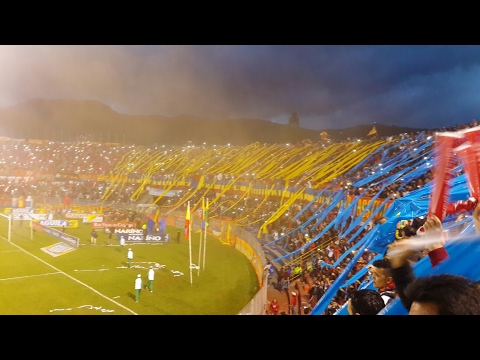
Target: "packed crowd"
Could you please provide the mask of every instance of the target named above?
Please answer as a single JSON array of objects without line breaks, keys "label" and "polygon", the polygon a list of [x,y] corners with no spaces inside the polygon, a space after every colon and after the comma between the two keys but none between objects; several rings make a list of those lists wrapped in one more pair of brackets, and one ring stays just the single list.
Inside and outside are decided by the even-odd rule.
[{"label": "packed crowd", "polygon": [[[73,199],[84,199],[101,201],[111,181],[109,174],[118,172],[117,165],[126,158],[133,163],[138,160],[142,151],[146,151],[144,147],[126,146],[85,142],[76,144],[56,142],[33,144],[22,142],[4,141],[0,144],[2,151],[0,162],[0,193],[2,197],[61,197],[66,194]],[[199,169],[192,171],[184,171],[180,174],[170,173],[159,166],[151,169],[151,181],[173,181],[181,176],[186,184],[202,175],[206,185],[216,181],[230,181],[234,179],[238,183],[251,183],[255,186],[285,186],[285,178],[272,176],[257,178],[254,174],[254,166],[240,173],[218,172]],[[365,190],[364,196],[373,196],[382,189],[378,184],[383,179],[404,169],[405,164],[382,175],[370,183],[358,188],[353,186],[356,181],[380,169],[379,155],[373,157],[353,173],[343,173],[331,181],[320,185],[319,189],[331,186],[333,191],[347,187],[351,195],[358,195]],[[251,197],[237,203],[239,196],[234,194],[224,194],[220,200],[222,204],[218,207],[218,212],[233,219],[248,216],[250,223],[256,223],[269,216],[281,206],[281,199],[273,197],[258,209],[259,200]],[[127,180],[124,185],[115,189],[109,198],[122,203],[135,203],[138,198],[133,197],[139,187],[144,186],[141,181],[142,174],[146,167],[139,167],[133,169],[123,168],[121,174],[126,174]],[[423,140],[434,135],[433,130],[422,134],[418,140],[419,132],[375,140],[389,141],[387,147],[388,153],[384,160],[388,161],[402,151],[411,151]],[[404,185],[400,180],[392,183],[382,191],[380,198],[396,198],[406,195],[409,191],[421,187],[431,180],[431,172],[426,172]],[[282,167],[287,168],[300,158],[314,152],[313,145],[299,144],[291,147],[299,147],[288,157],[282,158]],[[184,164],[192,164],[211,149],[198,147],[185,153]],[[289,181],[289,186],[311,188],[316,184],[310,180],[303,180],[305,174],[299,174]],[[227,150],[241,152],[243,148],[230,146],[226,149],[217,149],[228,155]],[[173,147],[167,150],[176,155],[180,155],[182,147]],[[411,141],[399,147],[397,141],[407,138]],[[169,199],[169,205],[183,197],[180,192],[177,198]],[[196,204],[202,194],[197,194],[190,200]],[[426,148],[417,157],[427,153],[431,148]],[[220,165],[229,160],[227,155],[225,159],[219,161]],[[318,144],[316,148],[322,148],[326,144]],[[270,159],[266,157],[260,160],[266,162]],[[374,138],[364,141],[373,142]]]},{"label": "packed crowd", "polygon": [[[336,314],[345,304],[349,315],[376,315],[384,309],[397,297],[410,314],[430,315],[435,314],[476,314],[480,314],[480,283],[462,276],[450,274],[432,275],[416,278],[411,267],[423,257],[428,256],[433,268],[449,257],[444,245],[444,239],[432,244],[422,245],[408,240],[425,235],[442,239],[443,233],[442,222],[434,215],[429,215],[428,218],[416,218],[409,221],[398,222],[395,237],[382,259],[374,261],[368,268],[368,273],[352,285],[344,289],[339,289],[323,314],[328,315]],[[308,292],[308,304],[303,313],[308,314],[343,270],[346,263],[350,261],[352,256],[347,257],[335,268],[322,267],[314,264],[325,263],[332,263],[355,243],[347,245],[344,239],[339,239],[320,253],[324,259],[320,260],[314,256],[311,261],[313,268],[304,267],[300,283],[307,283],[309,277],[311,286],[307,286]],[[472,214],[476,229],[480,229],[480,205],[473,207],[477,200],[469,200],[469,210]],[[350,275],[354,274],[377,254],[365,251]],[[289,291],[286,282],[286,277],[282,277],[282,273],[292,270],[283,268],[278,277],[280,291]],[[290,307],[298,305],[297,290],[290,291],[289,297]],[[375,289],[358,289],[358,285],[372,278]],[[456,222],[464,218],[466,211],[462,211]],[[366,225],[363,233],[369,230],[375,224]],[[293,311],[289,308],[287,313],[298,314],[300,309]],[[378,223],[387,220],[383,218]],[[330,256],[324,256],[328,252]],[[267,269],[271,268],[270,263]]]},{"label": "packed crowd", "polygon": [[[131,159],[131,165],[139,159],[139,154],[146,149],[141,147],[86,142],[76,143],[49,142],[41,144],[11,141],[1,142],[2,155],[0,159],[0,192],[17,197],[26,196],[61,196],[65,194],[74,199],[85,199],[100,200],[107,187],[109,180],[108,175],[115,171],[122,159]],[[285,186],[285,178],[272,176],[261,178],[255,176],[252,168],[240,173],[218,172],[209,172],[207,168],[189,172],[184,170],[181,176],[187,183],[200,175],[204,175],[206,184],[221,180],[225,181],[235,179],[238,183],[245,182],[264,186],[276,185],[281,187]],[[141,184],[142,170],[146,170],[145,166],[130,170],[124,168],[123,173],[129,175],[126,185],[112,194],[112,198],[125,203],[131,201],[132,196]],[[314,152],[313,145],[298,144],[285,146],[286,149],[295,148],[290,156],[282,158],[282,166],[285,168],[295,163],[300,158]],[[152,169],[151,180],[156,181],[174,180],[179,174],[169,172],[160,167]],[[198,147],[185,152],[184,164],[193,163],[212,149]],[[252,199],[247,199],[246,204],[242,203],[243,211],[237,208],[226,211],[225,216],[241,216],[247,212],[249,208],[256,205]],[[303,181],[304,173],[290,180],[290,186],[312,188],[312,181]],[[228,146],[228,149],[218,149],[218,153],[224,153],[226,158],[218,161],[220,165],[228,161],[228,151],[242,152],[242,147]],[[370,162],[357,171],[356,176],[360,177],[372,171],[374,163]],[[235,195],[226,195],[222,200],[226,204],[219,210],[227,210],[228,204],[236,200]],[[344,176],[331,182],[339,186],[352,186]],[[278,201],[273,201],[264,205],[267,213],[279,205]],[[173,147],[167,151],[177,156],[183,152],[182,147]],[[397,186],[393,185],[381,196],[393,196]],[[392,142],[389,157],[395,156],[396,148]],[[371,186],[369,195],[373,195],[377,187]],[[317,150],[323,148],[325,144],[315,145]],[[351,192],[355,195],[359,189],[351,188]],[[421,186],[422,184],[412,183],[407,186]],[[271,160],[266,157],[259,160],[266,162]],[[421,181],[429,180],[428,174]],[[151,149],[152,154],[159,149]],[[257,216],[265,216],[264,212]]]}]

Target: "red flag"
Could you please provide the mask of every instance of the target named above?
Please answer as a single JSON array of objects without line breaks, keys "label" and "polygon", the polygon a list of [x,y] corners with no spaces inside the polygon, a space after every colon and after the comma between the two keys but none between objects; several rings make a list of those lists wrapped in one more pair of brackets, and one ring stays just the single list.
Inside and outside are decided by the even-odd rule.
[{"label": "red flag", "polygon": [[434,182],[431,188],[431,196],[429,206],[429,214],[434,214],[442,221],[445,219],[447,203],[450,196],[450,190],[449,182],[451,178],[451,171],[454,165],[453,145],[455,140],[462,136],[457,133],[451,132],[437,133],[434,146],[434,169],[433,167]]},{"label": "red flag", "polygon": [[189,239],[190,231],[190,202],[188,202],[187,207],[186,213],[185,224],[184,237],[187,239]]},{"label": "red flag", "polygon": [[72,203],[72,199],[65,194],[62,200],[62,203],[65,205],[70,205]]}]

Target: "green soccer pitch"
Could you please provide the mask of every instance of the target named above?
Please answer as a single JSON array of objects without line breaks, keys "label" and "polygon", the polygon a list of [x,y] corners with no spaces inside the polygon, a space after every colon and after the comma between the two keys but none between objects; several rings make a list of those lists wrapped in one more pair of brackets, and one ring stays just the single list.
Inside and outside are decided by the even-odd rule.
[{"label": "green soccer pitch", "polygon": [[[223,244],[216,238],[207,235],[205,265],[203,269],[203,252],[200,269],[192,269],[192,282],[189,268],[190,248],[188,240],[182,237],[179,244],[175,240],[176,228],[167,226],[171,241],[166,243],[127,243],[122,253],[117,241],[113,237],[110,246],[107,234],[100,230],[96,245],[90,243],[90,226],[79,221],[79,228],[67,228],[65,232],[80,239],[79,248],[55,257],[41,249],[62,242],[58,239],[45,233],[33,232],[33,237],[28,221],[13,221],[9,243],[8,238],[8,223],[5,217],[1,217],[0,222],[0,315],[44,315],[48,314],[67,315],[111,315],[236,315],[252,299],[259,289],[255,271],[247,258],[232,247]],[[135,301],[134,280],[140,273],[146,286],[148,269],[151,264],[155,269],[154,291],[142,290],[139,302]],[[200,234],[192,232],[191,254],[193,264],[198,265]],[[129,247],[134,251],[134,258],[129,269],[126,260],[126,254]]]}]

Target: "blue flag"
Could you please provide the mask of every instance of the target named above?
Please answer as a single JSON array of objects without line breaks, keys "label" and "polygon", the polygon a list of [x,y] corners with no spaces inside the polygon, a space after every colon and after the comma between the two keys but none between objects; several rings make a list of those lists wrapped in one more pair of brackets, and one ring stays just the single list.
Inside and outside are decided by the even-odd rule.
[{"label": "blue flag", "polygon": [[149,217],[147,219],[147,234],[152,234],[153,232],[153,231],[155,224],[154,220]]},{"label": "blue flag", "polygon": [[160,233],[166,233],[166,219],[167,218],[163,217],[160,222]]}]

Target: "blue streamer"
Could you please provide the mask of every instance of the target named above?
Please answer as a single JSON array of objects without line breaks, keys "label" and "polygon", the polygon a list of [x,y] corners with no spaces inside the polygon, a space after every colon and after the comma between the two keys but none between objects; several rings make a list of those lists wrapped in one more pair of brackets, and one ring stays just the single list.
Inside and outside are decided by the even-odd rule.
[{"label": "blue streamer", "polygon": [[[300,230],[303,234],[303,229],[311,222],[320,216],[320,211],[326,203],[322,204],[321,204],[318,210],[306,221],[302,224],[296,228],[293,229],[289,232],[280,237],[276,240],[272,240],[263,246],[269,246],[274,243],[278,242],[282,240],[288,236]],[[318,198],[319,197],[321,193],[319,193],[316,198]],[[338,195],[341,196],[341,195],[342,194]]]},{"label": "blue streamer", "polygon": [[328,306],[347,276],[350,272],[361,256],[366,248],[370,245],[370,242],[366,242],[356,254],[346,267],[344,271],[338,276],[322,297],[317,303],[312,310],[310,314],[313,315],[320,315],[324,313]]},{"label": "blue streamer", "polygon": [[[282,260],[285,258],[289,257],[299,252],[303,249],[308,247],[313,242],[317,240],[331,228],[338,220],[334,219],[331,223],[326,226],[322,231],[301,247],[290,253],[286,255],[280,257],[273,260],[271,261],[276,262]],[[339,201],[341,201],[341,199],[340,198],[344,196],[344,192],[340,192],[332,202],[328,208],[327,206],[327,208],[320,217],[320,219],[314,227],[316,227],[328,214],[331,210],[337,206]]]},{"label": "blue streamer", "polygon": [[324,261],[320,261],[322,267],[335,268],[353,251],[355,250],[365,243],[368,239],[368,234],[365,234],[367,235],[360,240],[353,246],[343,253],[334,263],[334,264],[325,263]]}]

